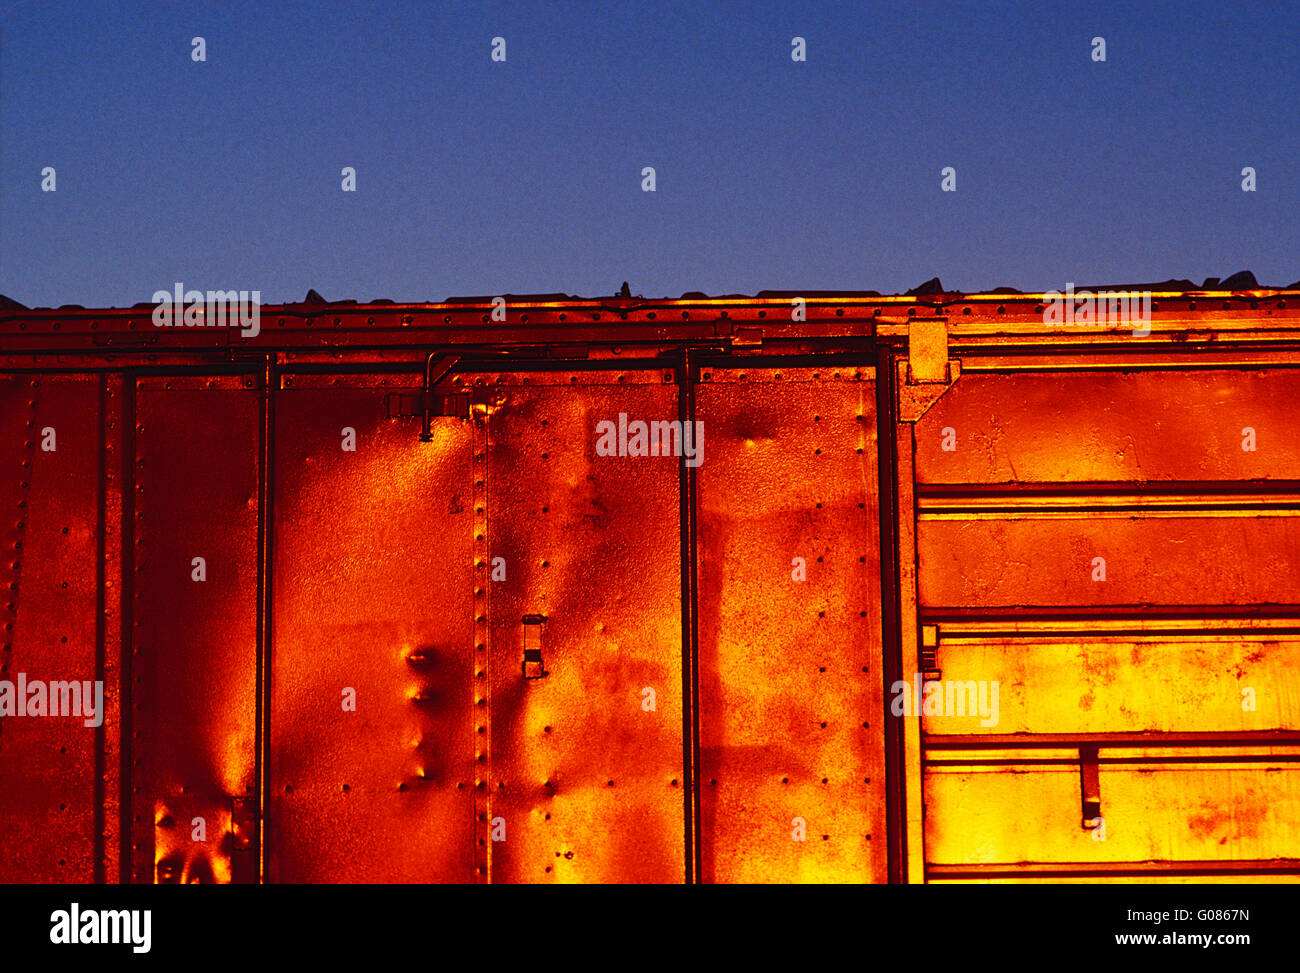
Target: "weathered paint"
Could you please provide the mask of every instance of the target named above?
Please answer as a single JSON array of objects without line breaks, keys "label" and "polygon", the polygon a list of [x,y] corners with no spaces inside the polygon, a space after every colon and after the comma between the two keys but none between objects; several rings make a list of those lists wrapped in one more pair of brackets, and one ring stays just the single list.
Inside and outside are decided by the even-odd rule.
[{"label": "weathered paint", "polygon": [[[1040,295],[817,296],[796,323],[787,296],[669,301],[510,298],[507,322],[490,321],[490,299],[431,305],[303,305],[265,309],[259,338],[203,329],[154,330],[141,310],[8,310],[0,315],[0,454],[6,459],[3,674],[104,680],[107,720],[97,729],[63,718],[0,720],[0,878],[13,881],[701,882],[1286,879],[1300,873],[1297,821],[1300,451],[1292,426],[1300,398],[1300,293],[1157,292],[1149,336],[1045,327]],[[888,671],[909,679],[923,669],[946,681],[999,684],[997,725],[969,713],[894,717]],[[619,417],[704,422],[704,461],[599,454],[596,425]],[[430,352],[459,356],[437,394],[467,399],[468,412],[431,418],[431,442],[419,442],[421,382]],[[1080,822],[1080,775],[1094,747],[1105,841]],[[44,427],[57,428],[58,451],[39,448]]]}]

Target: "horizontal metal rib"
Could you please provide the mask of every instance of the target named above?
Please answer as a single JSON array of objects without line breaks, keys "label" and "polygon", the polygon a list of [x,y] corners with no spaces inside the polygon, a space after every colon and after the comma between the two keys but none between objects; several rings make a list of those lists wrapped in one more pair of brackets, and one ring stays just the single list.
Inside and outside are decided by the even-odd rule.
[{"label": "horizontal metal rib", "polygon": [[926,865],[926,879],[966,879],[985,880],[995,878],[1054,878],[1085,877],[1089,878],[1159,876],[1234,876],[1300,874],[1300,859],[1277,859],[1273,860],[1191,861],[1067,862],[1054,863],[1040,862]]},{"label": "horizontal metal rib", "polygon": [[923,746],[928,750],[950,750],[1069,749],[1081,746],[1153,748],[1168,747],[1248,747],[1300,745],[1300,731],[1294,730],[1143,733],[1089,733],[1067,734],[1051,733],[923,735]]}]

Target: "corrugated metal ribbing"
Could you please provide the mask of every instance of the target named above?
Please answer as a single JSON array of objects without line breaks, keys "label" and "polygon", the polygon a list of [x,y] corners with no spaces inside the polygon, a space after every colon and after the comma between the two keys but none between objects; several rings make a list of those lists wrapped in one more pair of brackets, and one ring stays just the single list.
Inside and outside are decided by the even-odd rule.
[{"label": "corrugated metal ribbing", "polygon": [[1293,674],[1300,658],[1300,450],[1290,421],[1300,396],[1300,372],[1293,367],[1204,369],[1191,358],[1158,368],[1097,371],[1075,358],[1074,369],[983,370],[969,358],[960,379],[915,426],[920,617],[935,648],[934,704],[923,713],[927,876],[932,880],[1032,877],[1239,879],[1300,869],[1300,698]]}]

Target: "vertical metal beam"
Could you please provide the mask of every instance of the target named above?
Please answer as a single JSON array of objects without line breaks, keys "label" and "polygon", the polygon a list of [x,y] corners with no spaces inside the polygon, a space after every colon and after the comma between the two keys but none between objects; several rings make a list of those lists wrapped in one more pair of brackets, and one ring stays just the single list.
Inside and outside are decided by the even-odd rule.
[{"label": "vertical metal beam", "polygon": [[134,631],[135,607],[134,603],[136,531],[136,485],[137,379],[134,373],[127,371],[122,375],[121,436],[121,507],[120,530],[121,583],[119,587],[120,627],[118,712],[119,718],[118,778],[120,791],[119,810],[119,883],[128,885],[136,880],[134,845],[135,827],[134,817],[135,791],[140,781],[133,765],[134,745]]},{"label": "vertical metal beam", "polygon": [[265,357],[261,379],[258,508],[257,530],[258,562],[256,708],[255,772],[257,808],[256,847],[254,854],[258,864],[256,880],[264,884],[267,879],[267,815],[270,791],[270,739],[272,656],[272,628],[274,532],[275,391],[280,379],[276,353],[270,353]]},{"label": "vertical metal beam", "polygon": [[[684,845],[685,883],[694,884],[701,882],[701,821],[700,808],[701,786],[700,773],[698,579],[696,469],[687,465],[684,449],[679,462],[679,518],[681,545],[682,684],[684,807]],[[684,349],[678,368],[678,409],[684,438],[689,428],[694,435],[696,410],[695,381],[698,368],[691,352]]]},{"label": "vertical metal beam", "polygon": [[[896,423],[898,572],[900,654],[903,664],[901,679],[907,682],[917,667],[920,638],[918,631],[914,465],[914,424]],[[894,719],[902,723],[904,762],[901,772],[905,805],[905,880],[910,884],[924,884],[924,805],[921,732],[921,713],[914,712]],[[886,706],[892,701],[886,696]]]},{"label": "vertical metal beam", "polygon": [[880,715],[884,725],[886,781],[887,871],[890,883],[906,882],[905,738],[900,721],[890,714],[890,687],[902,677],[903,648],[900,629],[898,525],[898,483],[899,469],[896,445],[896,370],[891,349],[882,347],[877,353],[876,374],[879,501],[880,577],[882,636],[882,663],[884,712]]},{"label": "vertical metal beam", "polygon": [[[107,451],[108,399],[108,376],[102,372],[99,378],[99,413],[97,427],[97,455],[98,459],[95,574],[96,586],[95,631],[95,678],[108,685],[105,671],[107,626],[105,615],[106,603],[106,542],[110,503],[108,482],[111,474]],[[105,785],[107,720],[102,718],[94,731],[93,834],[92,848],[93,860],[93,882],[98,885],[105,883],[106,845],[105,817],[107,798]],[[107,693],[103,700],[107,708]]]},{"label": "vertical metal beam", "polygon": [[121,851],[115,840],[119,837],[122,774],[111,758],[121,750],[120,685],[115,681],[121,674],[122,641],[130,604],[126,594],[128,578],[121,572],[123,549],[130,539],[129,524],[123,518],[123,477],[131,461],[125,453],[124,377],[119,373],[105,373],[100,376],[98,439],[99,473],[96,554],[96,631],[95,672],[105,687],[101,725],[95,729],[94,760],[94,882],[123,881]]}]

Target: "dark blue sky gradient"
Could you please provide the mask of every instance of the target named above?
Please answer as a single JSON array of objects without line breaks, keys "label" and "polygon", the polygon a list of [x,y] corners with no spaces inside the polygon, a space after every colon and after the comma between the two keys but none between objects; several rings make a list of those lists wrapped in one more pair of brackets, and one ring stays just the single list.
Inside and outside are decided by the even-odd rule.
[{"label": "dark blue sky gradient", "polygon": [[[606,296],[627,279],[635,295],[754,293],[763,288],[903,291],[934,275],[951,289],[1024,288],[1221,276],[1250,268],[1263,284],[1286,285],[1300,274],[1300,2],[862,2],[801,4],[684,2],[408,3],[62,3],[31,0],[4,5],[0,39],[0,291],[28,305],[127,306],[179,281],[197,288],[260,289],[264,303],[299,300],[311,286],[330,299],[436,300],[453,295],[548,292]],[[358,193],[340,192],[340,169],[357,167]],[[957,168],[958,192],[940,193],[940,168]],[[808,63],[791,62],[791,36],[807,38]],[[40,192],[41,167],[57,168],[58,192]],[[657,168],[657,193],[640,191],[642,166]],[[192,36],[206,37],[208,62],[190,61]],[[507,38],[507,62],[489,60],[492,36]],[[1108,62],[1090,60],[1092,36],[1106,37]],[[1257,168],[1258,192],[1242,193],[1240,170]]]}]

